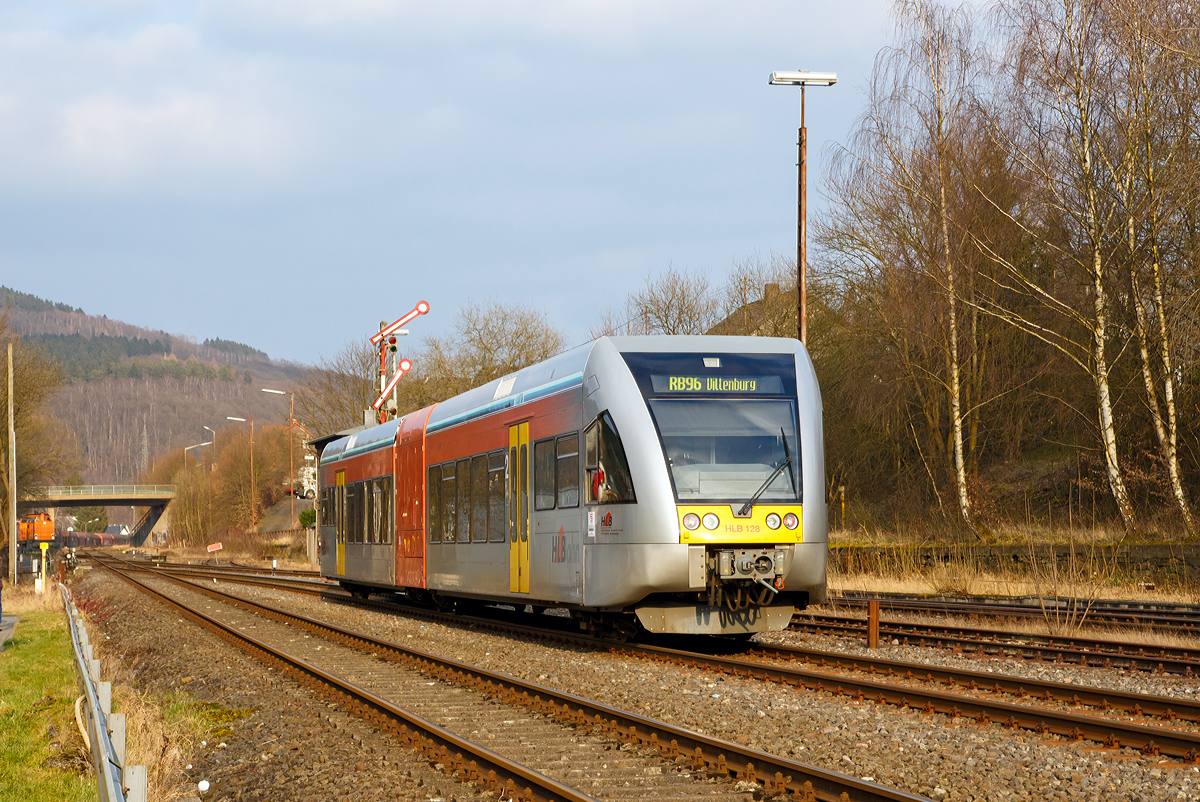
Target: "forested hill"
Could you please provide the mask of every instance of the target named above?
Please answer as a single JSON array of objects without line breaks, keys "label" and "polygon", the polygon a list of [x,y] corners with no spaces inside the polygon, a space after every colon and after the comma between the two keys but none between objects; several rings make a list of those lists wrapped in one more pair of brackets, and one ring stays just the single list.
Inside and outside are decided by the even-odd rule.
[{"label": "forested hill", "polygon": [[133,481],[146,466],[148,456],[207,441],[210,429],[247,425],[227,422],[227,415],[255,420],[257,428],[287,422],[287,398],[261,393],[261,388],[288,389],[302,366],[270,359],[265,353],[248,345],[215,337],[198,344],[195,338],[138,327],[0,286],[0,314],[7,310],[9,330],[36,344],[60,365],[65,386],[50,404],[53,414],[72,428],[84,481],[102,483]]},{"label": "forested hill", "polygon": [[167,355],[183,362],[193,358],[203,362],[250,368],[253,372],[286,370],[286,365],[272,360],[262,351],[245,344],[219,338],[211,338],[198,343],[195,337],[153,330],[110,319],[106,316],[85,314],[84,310],[0,286],[0,312],[7,309],[10,330],[38,343],[63,365],[70,380],[93,380],[93,371],[100,371],[95,378],[120,374],[116,364],[124,360],[160,360]]}]

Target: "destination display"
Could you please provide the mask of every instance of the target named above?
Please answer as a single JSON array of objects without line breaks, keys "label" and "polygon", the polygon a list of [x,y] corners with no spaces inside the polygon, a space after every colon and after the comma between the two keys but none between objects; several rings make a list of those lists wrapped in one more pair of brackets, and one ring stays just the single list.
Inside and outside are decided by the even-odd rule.
[{"label": "destination display", "polygon": [[782,394],[783,390],[782,382],[780,376],[695,376],[651,375],[652,388],[655,393],[704,394],[708,393],[751,394]]}]

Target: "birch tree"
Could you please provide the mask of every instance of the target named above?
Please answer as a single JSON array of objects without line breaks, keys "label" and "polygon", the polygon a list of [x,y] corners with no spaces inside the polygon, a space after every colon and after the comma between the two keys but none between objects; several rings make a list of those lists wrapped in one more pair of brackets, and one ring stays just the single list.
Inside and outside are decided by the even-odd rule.
[{"label": "birch tree", "polygon": [[[875,286],[882,289],[902,278],[906,268],[912,270],[939,296],[935,304],[922,297],[919,310],[882,302],[877,307],[880,314],[912,316],[935,313],[937,321],[919,321],[916,326],[892,325],[887,328],[919,399],[919,406],[929,431],[940,431],[945,419],[948,444],[934,440],[953,478],[955,508],[964,523],[977,530],[983,528],[972,507],[964,447],[963,356],[960,296],[964,287],[963,237],[953,217],[952,202],[957,192],[960,148],[969,127],[977,66],[969,5],[952,9],[922,0],[900,0],[895,6],[898,44],[878,55],[870,86],[869,103],[849,150],[840,161],[830,186],[841,207],[832,217],[826,242],[858,254],[876,275]],[[927,344],[941,366],[931,365],[918,353]],[[926,462],[934,490],[938,494],[932,467]],[[926,344],[913,339],[934,335]]]},{"label": "birch tree", "polygon": [[1167,321],[1168,309],[1160,243],[1172,234],[1173,223],[1180,218],[1172,210],[1186,205],[1195,165],[1179,160],[1191,136],[1189,106],[1195,102],[1186,62],[1179,50],[1153,36],[1155,30],[1170,30],[1163,22],[1165,4],[1157,0],[1115,0],[1109,8],[1108,27],[1120,66],[1113,92],[1116,118],[1123,144],[1120,193],[1125,219],[1130,296],[1145,403],[1167,473],[1170,490],[1189,535],[1196,535],[1197,527],[1183,483],[1178,453],[1178,418],[1172,357],[1172,334]]},{"label": "birch tree", "polygon": [[1116,269],[1109,258],[1122,237],[1115,187],[1121,185],[1126,161],[1113,159],[1106,136],[1112,132],[1111,84],[1115,64],[1112,44],[1105,35],[1099,0],[1001,0],[997,8],[1008,39],[1001,70],[1007,86],[992,109],[994,132],[1028,180],[1018,221],[1044,249],[1045,259],[1031,265],[979,242],[1004,270],[1005,290],[1030,296],[1057,322],[1050,323],[1012,308],[990,305],[986,310],[1058,349],[1088,376],[1094,388],[1099,435],[1109,486],[1127,533],[1137,532],[1137,521],[1121,468],[1110,378],[1110,340],[1121,334],[1111,324]]}]

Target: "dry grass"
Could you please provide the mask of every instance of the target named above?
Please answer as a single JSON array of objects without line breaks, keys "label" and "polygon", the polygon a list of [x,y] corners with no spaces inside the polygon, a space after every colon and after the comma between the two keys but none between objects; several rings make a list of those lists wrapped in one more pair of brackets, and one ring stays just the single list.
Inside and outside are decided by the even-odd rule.
[{"label": "dry grass", "polygon": [[114,685],[114,710],[126,714],[127,750],[127,765],[147,765],[148,773],[148,799],[167,800],[179,798],[184,794],[178,783],[189,755],[185,751],[189,745],[196,743],[207,733],[208,728],[203,718],[197,714],[194,703],[183,700],[156,699],[150,693],[141,693],[126,684]]},{"label": "dry grass", "polygon": [[35,593],[32,581],[13,587],[10,583],[6,582],[2,592],[3,610],[5,614],[12,614],[19,615],[23,613],[38,611],[61,611],[63,607],[62,598],[55,581],[51,580],[46,583],[47,590],[42,594]]}]

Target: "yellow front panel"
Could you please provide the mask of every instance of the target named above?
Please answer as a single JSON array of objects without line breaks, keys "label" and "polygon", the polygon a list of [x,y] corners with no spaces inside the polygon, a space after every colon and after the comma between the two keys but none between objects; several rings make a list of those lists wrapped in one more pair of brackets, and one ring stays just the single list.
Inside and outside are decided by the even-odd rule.
[{"label": "yellow front panel", "polygon": [[[681,543],[700,544],[747,543],[768,543],[779,544],[803,542],[802,529],[802,507],[798,505],[766,504],[759,503],[754,506],[750,516],[745,518],[734,518],[734,508],[728,504],[712,505],[689,505],[677,506]],[[683,518],[689,513],[695,513],[702,520],[707,513],[717,514],[720,523],[716,529],[710,530],[701,525],[698,529],[689,531],[684,525]],[[781,520],[787,513],[794,513],[801,522],[795,529],[788,529],[781,524],[778,529],[771,529],[767,526],[766,519],[771,512],[778,514]]]}]

